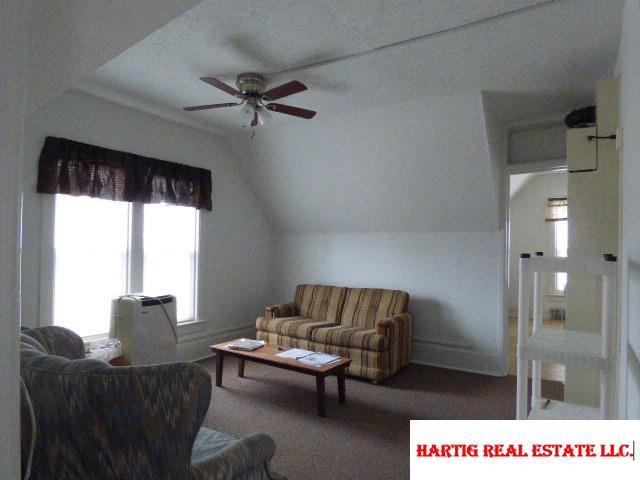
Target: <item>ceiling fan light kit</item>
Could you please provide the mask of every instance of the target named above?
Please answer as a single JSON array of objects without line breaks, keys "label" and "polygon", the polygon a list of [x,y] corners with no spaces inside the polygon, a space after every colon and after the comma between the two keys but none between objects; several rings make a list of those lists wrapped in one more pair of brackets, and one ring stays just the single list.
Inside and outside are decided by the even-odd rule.
[{"label": "ceiling fan light kit", "polygon": [[243,105],[242,112],[247,118],[248,125],[242,126],[256,127],[265,123],[271,112],[280,113],[306,119],[310,119],[317,115],[315,111],[305,109],[277,103],[266,103],[307,90],[306,86],[298,81],[292,81],[265,91],[267,83],[265,78],[257,73],[243,73],[237,76],[236,89],[214,77],[203,77],[199,79],[211,85],[240,100],[239,102],[232,102],[216,104],[201,105],[182,108],[186,111],[195,111],[239,106]]}]

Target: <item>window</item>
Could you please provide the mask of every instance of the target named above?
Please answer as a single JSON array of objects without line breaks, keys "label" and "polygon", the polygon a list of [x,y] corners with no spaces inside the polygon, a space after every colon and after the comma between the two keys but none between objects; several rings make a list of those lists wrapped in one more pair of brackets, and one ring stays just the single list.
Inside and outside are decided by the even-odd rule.
[{"label": "window", "polygon": [[[568,250],[568,205],[567,198],[548,198],[546,221],[553,222],[554,248],[554,253],[556,257],[566,257]],[[553,293],[557,295],[564,295],[567,282],[567,272],[559,272],[554,274],[553,289]]]},{"label": "window", "polygon": [[195,316],[194,307],[195,303],[196,267],[198,215],[196,208],[159,204],[145,204],[144,208],[143,245],[143,291],[147,294],[155,296],[170,293],[177,297],[177,322],[193,320]]},{"label": "window", "polygon": [[53,293],[53,323],[72,329],[81,336],[101,335],[109,331],[111,299],[129,292],[143,292],[149,295],[172,294],[176,296],[178,322],[192,321],[196,319],[196,296],[198,213],[195,208],[160,204],[142,204],[63,195],[55,195]]},{"label": "window", "polygon": [[[567,257],[568,241],[568,221],[566,220],[559,221],[554,222],[554,232],[555,252],[555,256],[560,257]],[[559,272],[555,274],[555,294],[564,294],[566,288],[567,278],[567,272]]]},{"label": "window", "polygon": [[55,201],[54,250],[54,285],[53,320],[54,324],[64,326],[83,336],[108,332],[110,320],[110,308],[111,299],[126,292],[128,288],[128,256],[130,204],[86,197],[77,197],[57,195]]}]

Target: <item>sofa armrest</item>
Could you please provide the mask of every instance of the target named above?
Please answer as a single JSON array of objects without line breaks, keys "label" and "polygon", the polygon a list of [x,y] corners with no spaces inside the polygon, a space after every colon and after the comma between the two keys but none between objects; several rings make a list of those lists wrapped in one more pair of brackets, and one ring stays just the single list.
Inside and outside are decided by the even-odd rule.
[{"label": "sofa armrest", "polygon": [[289,302],[282,304],[274,305],[266,307],[266,311],[265,318],[276,318],[296,316],[298,313],[298,308],[296,302]]},{"label": "sofa armrest", "polygon": [[390,364],[391,372],[395,372],[400,368],[406,365],[410,362],[411,354],[412,330],[412,318],[410,314],[406,313],[397,314],[387,318],[381,319],[376,322],[376,327],[378,334],[386,336],[388,339],[390,355]]},{"label": "sofa armrest", "polygon": [[405,312],[406,313],[397,314],[387,318],[380,319],[376,321],[376,330],[379,335],[388,336],[392,335],[392,330],[398,330],[405,327],[403,326],[411,323],[412,318],[410,314]]},{"label": "sofa armrest", "polygon": [[238,440],[213,454],[201,459],[193,458],[191,480],[230,480],[243,477],[243,475],[263,468],[265,472],[269,472],[269,462],[275,453],[276,447],[274,440],[269,436],[263,433],[255,433]]}]

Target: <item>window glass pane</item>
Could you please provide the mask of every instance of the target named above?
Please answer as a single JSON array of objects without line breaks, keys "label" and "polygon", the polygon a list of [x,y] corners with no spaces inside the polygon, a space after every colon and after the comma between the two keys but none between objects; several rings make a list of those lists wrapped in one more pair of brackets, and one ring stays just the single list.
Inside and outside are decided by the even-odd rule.
[{"label": "window glass pane", "polygon": [[566,288],[567,280],[567,273],[565,272],[559,272],[557,273],[556,274],[556,290],[559,292],[564,292]]},{"label": "window glass pane", "polygon": [[[554,222],[555,246],[555,255],[558,257],[566,257],[568,249],[568,221],[558,221]],[[560,272],[555,274],[556,280],[556,292],[564,292],[566,287],[567,279],[567,272]]]},{"label": "window glass pane", "polygon": [[127,283],[129,203],[82,197],[76,197],[65,195],[57,195],[55,201],[54,254],[54,307],[53,318],[54,324],[66,327],[83,336],[101,334],[109,332],[111,299],[127,292]]},{"label": "window glass pane", "polygon": [[555,230],[555,244],[556,256],[561,257],[566,257],[568,248],[568,221],[558,221],[554,222]]},{"label": "window glass pane", "polygon": [[197,228],[198,214],[196,208],[159,204],[145,204],[144,209],[144,247],[143,289],[145,294],[155,296],[169,293],[177,297],[177,322],[195,320],[195,284],[197,241]]}]

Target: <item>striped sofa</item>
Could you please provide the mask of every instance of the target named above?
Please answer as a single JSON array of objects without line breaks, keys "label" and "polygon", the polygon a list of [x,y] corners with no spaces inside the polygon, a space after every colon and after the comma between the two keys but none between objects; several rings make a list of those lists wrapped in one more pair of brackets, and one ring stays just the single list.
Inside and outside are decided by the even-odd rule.
[{"label": "striped sofa", "polygon": [[397,290],[354,288],[320,285],[305,284],[297,286],[294,302],[266,307],[266,315],[256,320],[257,338],[271,343],[323,352],[351,358],[353,364],[347,369],[348,374],[376,381],[384,380],[409,363],[411,347],[412,319],[407,310],[410,294]]}]

